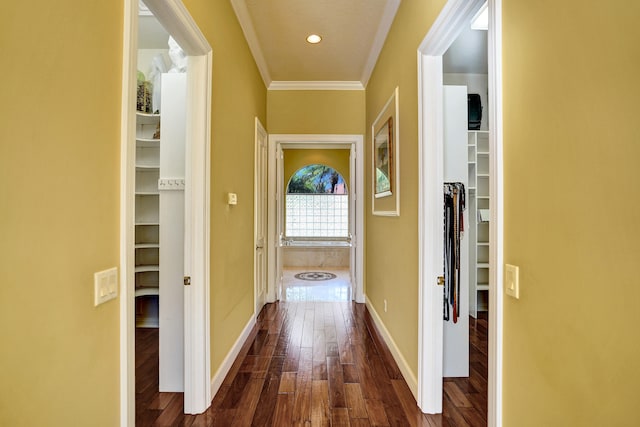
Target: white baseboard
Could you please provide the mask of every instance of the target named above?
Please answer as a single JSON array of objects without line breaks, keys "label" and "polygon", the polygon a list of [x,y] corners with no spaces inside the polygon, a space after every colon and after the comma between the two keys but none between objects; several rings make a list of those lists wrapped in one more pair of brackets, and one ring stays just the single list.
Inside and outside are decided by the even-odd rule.
[{"label": "white baseboard", "polygon": [[231,368],[241,349],[256,323],[256,319],[254,314],[252,314],[251,318],[237,339],[211,380],[211,396],[214,397],[221,386],[226,376]]},{"label": "white baseboard", "polygon": [[365,294],[366,306],[369,311],[377,329],[378,329],[390,351],[414,397],[417,402],[418,388],[417,377],[411,370],[406,360],[396,344],[388,330],[366,295]]}]

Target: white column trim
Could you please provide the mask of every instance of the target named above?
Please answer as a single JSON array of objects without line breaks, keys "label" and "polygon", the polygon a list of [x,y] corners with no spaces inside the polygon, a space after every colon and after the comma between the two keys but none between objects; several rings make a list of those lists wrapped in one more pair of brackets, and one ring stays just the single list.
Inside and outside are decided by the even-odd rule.
[{"label": "white column trim", "polygon": [[135,321],[134,310],[134,248],[135,230],[134,225],[135,187],[135,117],[133,111],[135,103],[136,90],[138,19],[138,0],[124,0],[124,23],[122,79],[121,137],[120,186],[120,349],[120,427],[135,426],[135,357],[134,353],[135,343],[134,325]]},{"label": "white column trim", "polygon": [[490,256],[489,325],[488,410],[488,427],[502,427],[502,407],[503,349],[503,295],[504,235],[504,199],[503,122],[502,79],[502,0],[489,0],[488,58],[489,74],[489,108],[490,178]]}]

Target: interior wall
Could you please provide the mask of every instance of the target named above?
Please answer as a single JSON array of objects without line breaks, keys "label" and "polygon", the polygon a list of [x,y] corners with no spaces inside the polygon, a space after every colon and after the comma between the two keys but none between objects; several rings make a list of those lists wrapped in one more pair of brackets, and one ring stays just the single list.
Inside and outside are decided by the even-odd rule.
[{"label": "interior wall", "polygon": [[[253,259],[254,255],[253,227],[254,215],[254,170],[255,116],[266,126],[266,89],[229,1],[185,0],[185,5],[212,47],[213,55],[212,86],[211,199],[211,265],[211,372],[213,376],[254,313]],[[238,205],[231,206],[226,203],[226,196],[230,191],[238,195]]]},{"label": "interior wall", "polygon": [[268,133],[276,134],[364,134],[365,106],[365,91],[332,91],[310,90],[283,91],[271,90],[267,95]]},{"label": "interior wall", "polygon": [[2,214],[0,249],[0,365],[0,426],[41,425],[61,426],[84,425],[112,427],[119,424],[119,303],[116,299],[94,308],[94,272],[119,266],[120,127],[123,7],[121,2],[15,2],[3,2],[0,18],[0,44],[4,60],[0,83],[0,174],[3,184],[0,189],[0,203]]},{"label": "interior wall", "polygon": [[638,332],[640,289],[638,278],[640,202],[636,186],[640,179],[640,129],[637,122],[640,87],[634,83],[640,73],[640,53],[636,41],[640,39],[640,3],[616,0],[592,8],[577,0],[528,2],[503,0],[503,48],[504,108],[505,262],[520,266],[520,300],[504,297],[504,425],[533,426],[640,425],[640,413],[634,410],[638,401],[640,346]]},{"label": "interior wall", "polygon": [[[444,0],[428,2],[402,1],[366,91],[366,121],[367,127],[365,168],[366,226],[367,247],[365,252],[366,294],[370,303],[378,313],[413,373],[417,378],[418,366],[418,155],[417,49],[445,3]],[[401,205],[399,217],[383,217],[371,215],[372,192],[371,151],[371,125],[397,86],[399,87],[399,125]],[[386,313],[383,308],[385,298],[389,307]]]}]

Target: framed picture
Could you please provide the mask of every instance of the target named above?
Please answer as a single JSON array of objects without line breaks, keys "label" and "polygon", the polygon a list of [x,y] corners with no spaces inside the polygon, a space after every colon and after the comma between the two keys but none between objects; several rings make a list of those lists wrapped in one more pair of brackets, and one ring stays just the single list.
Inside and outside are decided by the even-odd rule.
[{"label": "framed picture", "polygon": [[394,169],[393,164],[393,150],[394,146],[393,139],[393,117],[390,116],[374,137],[374,153],[375,175],[375,183],[374,196],[377,198],[389,196],[393,195],[393,186],[394,180],[393,173]]},{"label": "framed picture", "polygon": [[382,216],[399,216],[400,212],[399,184],[399,138],[398,109],[399,89],[396,87],[393,93],[373,123],[371,131],[372,141],[372,214]]}]

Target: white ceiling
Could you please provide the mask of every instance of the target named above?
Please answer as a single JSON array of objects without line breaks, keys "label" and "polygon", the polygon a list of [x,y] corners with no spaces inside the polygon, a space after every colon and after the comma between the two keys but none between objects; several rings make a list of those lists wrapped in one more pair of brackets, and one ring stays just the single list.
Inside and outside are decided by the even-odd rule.
[{"label": "white ceiling", "polygon": [[487,43],[487,31],[479,30],[473,30],[467,27],[454,42],[443,57],[443,69],[444,73],[481,74],[488,74]]},{"label": "white ceiling", "polygon": [[[365,88],[401,0],[232,0],[232,4],[266,86],[270,89],[320,88],[331,89],[360,89]],[[323,36],[322,42],[316,45],[308,44],[305,39],[311,32]]]},{"label": "white ceiling", "polygon": [[[366,86],[398,7],[400,0],[231,0],[266,86],[271,89],[361,89]],[[467,29],[462,32],[443,57],[443,68],[445,73],[488,74],[487,47],[487,31]],[[168,34],[153,15],[141,9],[139,20],[139,49],[168,49]],[[311,45],[304,40],[309,33],[316,33],[323,36],[323,41],[317,45]]]},{"label": "white ceiling", "polygon": [[169,34],[153,15],[140,15],[138,22],[139,27],[138,30],[138,49],[168,49]]}]

